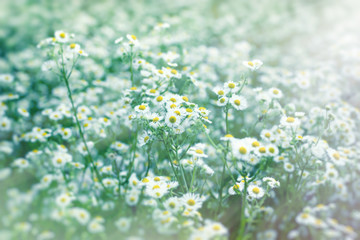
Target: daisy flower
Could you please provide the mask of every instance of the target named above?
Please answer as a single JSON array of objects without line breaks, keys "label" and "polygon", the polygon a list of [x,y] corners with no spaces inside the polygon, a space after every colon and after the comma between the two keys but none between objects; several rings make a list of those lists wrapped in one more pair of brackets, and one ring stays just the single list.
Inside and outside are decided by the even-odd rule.
[{"label": "daisy flower", "polygon": [[149,108],[147,104],[146,103],[142,103],[142,104],[135,107],[135,111],[138,113],[144,114],[148,112],[149,110]]},{"label": "daisy flower", "polygon": [[131,220],[128,218],[122,217],[118,219],[115,223],[115,225],[119,231],[123,232],[127,232],[130,228],[131,224]]},{"label": "daisy flower", "polygon": [[179,125],[182,119],[182,117],[180,117],[177,113],[173,112],[170,112],[166,114],[165,119],[165,123],[168,127],[175,128]]},{"label": "daisy flower", "polygon": [[55,201],[58,206],[63,208],[69,206],[72,201],[72,199],[68,193],[64,193],[60,195],[56,198],[56,200]]},{"label": "daisy flower", "polygon": [[205,199],[201,197],[197,194],[191,193],[187,193],[181,197],[180,200],[182,204],[186,209],[190,209],[193,211],[195,211],[201,208],[203,203],[205,200]]},{"label": "daisy flower", "polygon": [[127,34],[126,36],[129,41],[129,44],[132,45],[136,46],[139,45],[139,42],[136,36],[131,34]]},{"label": "daisy flower", "polygon": [[142,146],[143,146],[148,143],[151,139],[151,134],[148,132],[144,132],[139,136],[139,140],[138,140],[140,148]]},{"label": "daisy flower", "polygon": [[57,41],[61,43],[65,43],[68,42],[68,41],[70,37],[71,36],[67,33],[61,30],[59,30],[55,32],[55,37]]},{"label": "daisy flower", "polygon": [[233,95],[230,99],[229,101],[233,107],[237,110],[243,110],[247,108],[248,106],[247,101],[244,97],[236,95]]},{"label": "daisy flower", "polygon": [[243,61],[243,65],[248,68],[252,71],[254,71],[260,68],[263,64],[263,62],[257,59],[249,61]]},{"label": "daisy flower", "polygon": [[178,198],[176,197],[171,197],[164,202],[164,207],[169,211],[174,212],[172,213],[177,213],[180,209],[181,205]]},{"label": "daisy flower", "polygon": [[221,107],[226,105],[228,102],[229,101],[227,97],[222,97],[218,99],[216,103],[217,103],[217,105]]},{"label": "daisy flower", "polygon": [[269,94],[271,98],[275,99],[279,99],[283,97],[283,94],[281,90],[277,88],[270,88],[268,91]]},{"label": "daisy flower", "polygon": [[229,92],[233,93],[238,91],[239,89],[239,88],[236,83],[232,82],[234,81],[231,81],[224,83],[224,88],[225,92]]},{"label": "daisy flower", "polygon": [[239,193],[237,192],[242,192],[244,188],[244,181],[240,181],[242,182],[236,182],[236,184],[235,184],[228,189],[228,193],[231,195],[235,195]]},{"label": "daisy flower", "polygon": [[216,86],[213,90],[214,93],[218,95],[218,97],[224,97],[227,93],[227,91],[223,88],[217,87]]},{"label": "daisy flower", "polygon": [[208,157],[204,152],[205,145],[203,144],[196,144],[195,146],[190,148],[188,152],[188,154],[193,156],[196,157],[202,158],[206,158]]},{"label": "daisy flower", "polygon": [[247,190],[250,197],[257,199],[261,198],[263,197],[265,193],[263,189],[261,187],[254,184],[251,184],[248,188]]},{"label": "daisy flower", "polygon": [[30,113],[24,108],[19,108],[18,111],[18,113],[24,117],[29,117],[30,115]]},{"label": "daisy flower", "polygon": [[294,165],[288,162],[284,162],[284,167],[285,171],[289,172],[290,173],[294,171],[295,169]]},{"label": "daisy flower", "polygon": [[294,128],[298,127],[300,124],[300,120],[297,118],[284,115],[281,119],[280,122],[281,125],[285,127],[289,127]]},{"label": "daisy flower", "polygon": [[67,46],[67,51],[73,53],[78,53],[80,50],[80,45],[75,43],[72,43]]}]

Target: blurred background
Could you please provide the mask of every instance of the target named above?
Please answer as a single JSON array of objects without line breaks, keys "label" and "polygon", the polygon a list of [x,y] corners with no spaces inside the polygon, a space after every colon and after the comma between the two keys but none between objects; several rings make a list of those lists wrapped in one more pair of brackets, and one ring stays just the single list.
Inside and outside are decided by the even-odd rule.
[{"label": "blurred background", "polygon": [[[42,40],[53,35],[56,29],[74,33],[85,44],[84,48],[96,61],[98,67],[95,71],[101,72],[101,68],[111,66],[114,47],[114,40],[129,33],[134,34],[141,40],[156,34],[153,29],[160,22],[170,23],[171,27],[168,33],[163,35],[162,41],[181,44],[178,49],[196,49],[204,46],[216,48],[218,55],[211,60],[212,56],[209,52],[210,61],[221,61],[230,52],[227,50],[249,44],[249,56],[261,59],[265,65],[275,67],[280,66],[290,72],[308,69],[329,68],[330,74],[323,76],[316,86],[306,91],[311,91],[316,102],[321,101],[327,102],[333,98],[339,97],[355,106],[360,107],[360,33],[359,29],[360,19],[360,0],[268,0],[248,1],[226,0],[182,0],[178,1],[158,0],[154,1],[142,0],[63,0],[59,1],[47,0],[0,0],[0,73],[15,72],[23,84],[16,86],[19,91],[30,91],[36,87],[29,79],[38,77],[38,71],[43,61],[42,54],[35,46]],[[8,189],[15,187],[25,192],[36,179],[26,173],[18,172],[0,183],[0,217],[6,214],[6,196]],[[0,153],[0,166],[9,165],[10,160]],[[1,141],[0,152],[7,153],[8,149],[6,142]],[[10,134],[1,133],[0,140],[9,140],[14,137]],[[6,220],[1,220],[0,229],[6,228]],[[21,156],[27,152],[25,151],[12,154]],[[322,101],[317,98],[318,93],[323,96]],[[152,44],[150,40],[146,42],[150,49]],[[39,96],[38,102],[47,101]],[[293,97],[297,98],[297,93],[293,92]],[[235,213],[228,212],[228,217]],[[228,49],[222,53],[222,49]]]}]

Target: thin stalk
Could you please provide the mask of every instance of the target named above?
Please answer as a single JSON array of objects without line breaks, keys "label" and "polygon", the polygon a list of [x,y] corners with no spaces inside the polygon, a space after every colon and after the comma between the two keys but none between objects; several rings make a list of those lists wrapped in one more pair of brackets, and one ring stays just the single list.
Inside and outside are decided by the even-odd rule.
[{"label": "thin stalk", "polygon": [[245,232],[246,222],[245,215],[246,201],[247,187],[247,181],[245,176],[244,181],[244,186],[242,198],[241,215],[240,229],[239,234],[240,239],[242,238]]},{"label": "thin stalk", "polygon": [[[74,61],[69,74],[66,73],[64,59],[63,50],[62,46],[61,48],[62,64],[61,62],[62,67],[61,71],[62,73],[62,77],[65,82],[69,99],[71,103],[73,114],[75,118],[76,124],[81,138],[86,150],[89,161],[93,171],[95,172],[97,178],[105,190],[106,188],[102,182],[102,179],[96,167],[95,167],[93,159],[89,149],[86,141],[79,121],[77,115],[77,111],[73,100],[72,93],[69,83],[69,78],[76,62],[77,61]],[[84,171],[85,171],[88,165],[88,160],[85,165],[85,167]]]}]

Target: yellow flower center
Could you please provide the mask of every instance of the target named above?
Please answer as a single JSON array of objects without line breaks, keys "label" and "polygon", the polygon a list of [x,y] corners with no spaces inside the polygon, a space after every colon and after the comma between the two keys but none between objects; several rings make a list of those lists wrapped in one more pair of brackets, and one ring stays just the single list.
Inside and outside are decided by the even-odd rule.
[{"label": "yellow flower center", "polygon": [[203,154],[203,151],[201,149],[198,149],[194,151],[199,154]]},{"label": "yellow flower center", "polygon": [[77,44],[73,43],[71,45],[70,43],[70,48],[73,49],[77,46],[75,45]]},{"label": "yellow flower center", "polygon": [[155,89],[151,89],[149,92],[154,94],[155,92],[156,94],[156,90]]},{"label": "yellow flower center", "polygon": [[266,148],[264,147],[260,147],[259,150],[260,153],[265,153],[266,152]]},{"label": "yellow flower center", "polygon": [[240,100],[236,99],[237,100],[234,100],[235,105],[240,106]]},{"label": "yellow flower center", "polygon": [[153,120],[153,122],[158,122],[159,121],[159,117],[154,117]]},{"label": "yellow flower center", "polygon": [[169,119],[169,120],[171,123],[175,123],[177,120],[175,116],[171,116]]},{"label": "yellow flower center", "polygon": [[337,152],[336,152],[331,155],[337,160],[341,159],[340,158],[340,154]]},{"label": "yellow flower center", "polygon": [[261,190],[257,187],[254,187],[252,190],[253,193],[258,194],[260,191]]},{"label": "yellow flower center", "polygon": [[195,200],[191,199],[190,198],[187,202],[188,205],[193,206],[196,204]]},{"label": "yellow flower center", "polygon": [[254,141],[252,144],[253,147],[259,147],[260,145],[261,144],[257,141]]},{"label": "yellow flower center", "polygon": [[242,147],[239,148],[239,152],[242,154],[246,154],[247,153],[247,149],[246,148],[242,146]]},{"label": "yellow flower center", "polygon": [[295,122],[295,118],[291,117],[287,117],[286,122],[291,123]]},{"label": "yellow flower center", "polygon": [[63,32],[58,35],[62,38],[65,38],[66,36],[67,35]]},{"label": "yellow flower center", "polygon": [[163,97],[162,96],[158,96],[156,99],[157,102],[161,102],[163,99]]},{"label": "yellow flower center", "polygon": [[232,89],[235,88],[236,84],[235,86],[235,83],[230,83],[229,82],[228,87]]},{"label": "yellow flower center", "polygon": [[143,110],[142,111],[146,109],[146,106],[144,105],[140,105],[139,108],[139,110]]}]

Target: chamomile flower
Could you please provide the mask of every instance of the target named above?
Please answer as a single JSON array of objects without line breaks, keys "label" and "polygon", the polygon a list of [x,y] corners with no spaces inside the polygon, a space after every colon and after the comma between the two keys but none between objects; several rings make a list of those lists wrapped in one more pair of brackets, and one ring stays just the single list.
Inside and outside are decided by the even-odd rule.
[{"label": "chamomile flower", "polygon": [[289,172],[290,173],[294,171],[295,169],[294,165],[288,162],[284,162],[284,167],[285,171]]},{"label": "chamomile flower", "polygon": [[139,141],[138,139],[139,145],[140,147],[145,145],[146,144],[151,141],[152,137],[152,134],[149,132],[143,132],[139,137]]},{"label": "chamomile flower", "polygon": [[62,167],[67,163],[72,161],[72,156],[70,154],[63,152],[56,152],[53,157],[52,160],[53,165],[56,167]]},{"label": "chamomile flower", "polygon": [[224,135],[226,136],[220,138],[220,140],[225,141],[232,141],[234,139],[233,135],[229,134]]},{"label": "chamomile flower", "polygon": [[268,230],[267,230],[263,232],[261,232],[257,234],[257,238],[255,239],[260,240],[276,240],[277,236],[278,235],[276,231],[272,229]]},{"label": "chamomile flower", "polygon": [[98,220],[94,219],[89,222],[91,223],[89,223],[87,228],[90,233],[99,233],[104,231],[105,229],[105,228]]},{"label": "chamomile flower", "polygon": [[270,88],[268,91],[268,92],[271,97],[271,98],[275,99],[279,99],[283,97],[283,94],[281,90],[277,88]]},{"label": "chamomile flower", "polygon": [[326,150],[328,156],[332,162],[336,165],[341,166],[345,165],[345,161],[343,157],[342,156],[339,152],[331,148],[329,148],[328,150],[327,148],[327,152]]},{"label": "chamomile flower", "polygon": [[226,105],[229,101],[230,100],[226,97],[221,97],[217,100],[216,104],[221,107]]},{"label": "chamomile flower", "polygon": [[265,177],[262,179],[270,188],[274,189],[272,188],[276,188],[280,187],[280,182],[275,180],[274,178],[269,177]]},{"label": "chamomile flower", "polygon": [[207,220],[206,223],[206,225],[204,231],[206,231],[209,236],[223,236],[227,235],[228,231],[225,227],[224,225],[219,222],[215,222]]},{"label": "chamomile flower", "polygon": [[55,36],[56,40],[57,41],[61,43],[65,43],[69,41],[70,37],[71,36],[67,33],[61,30],[59,30],[55,32]]},{"label": "chamomile flower", "polygon": [[236,83],[232,81],[227,81],[229,82],[224,83],[224,90],[227,92],[235,93],[236,92],[240,89],[239,88]]},{"label": "chamomile flower", "polygon": [[66,193],[62,193],[64,194],[59,195],[56,199],[55,201],[58,206],[64,208],[71,204],[72,200],[72,197],[70,197],[70,194]]},{"label": "chamomile flower", "polygon": [[222,97],[226,96],[227,92],[225,89],[226,88],[215,87],[213,90],[214,93],[218,95],[218,97]]},{"label": "chamomile flower", "polygon": [[139,42],[136,36],[131,34],[127,34],[126,36],[129,41],[129,44],[135,46],[139,45]]},{"label": "chamomile flower", "polygon": [[188,154],[193,155],[191,156],[202,158],[206,158],[208,157],[204,152],[205,145],[203,144],[196,144],[195,146],[190,148],[188,152]]},{"label": "chamomile flower", "polygon": [[151,197],[156,198],[160,198],[164,196],[164,195],[168,193],[168,189],[165,182],[150,182],[146,187],[146,194]]},{"label": "chamomile flower", "polygon": [[23,158],[19,158],[15,160],[13,164],[14,166],[24,169],[29,167],[29,161]]},{"label": "chamomile flower", "polygon": [[6,131],[10,130],[11,126],[11,120],[9,118],[5,117],[2,116],[0,122],[0,131]]},{"label": "chamomile flower", "polygon": [[135,108],[135,110],[137,113],[144,114],[148,112],[150,110],[147,104],[145,103],[140,104],[142,105],[137,105]]},{"label": "chamomile flower", "polygon": [[73,208],[72,211],[72,216],[82,225],[86,225],[90,219],[90,213],[86,210],[82,208]]},{"label": "chamomile flower", "polygon": [[244,97],[236,95],[233,95],[230,99],[229,101],[233,107],[237,110],[243,110],[247,108],[248,106],[247,101]]},{"label": "chamomile flower", "polygon": [[232,146],[232,150],[234,155],[235,156],[240,159],[247,159],[251,151],[251,146],[247,140],[245,139],[235,139],[231,141]]},{"label": "chamomile flower", "polygon": [[167,210],[171,212],[176,213],[180,210],[181,205],[178,198],[176,197],[172,197],[168,198],[164,203],[164,206]]},{"label": "chamomile flower", "polygon": [[257,199],[259,199],[263,197],[265,193],[264,189],[263,189],[259,186],[254,184],[250,184],[247,190],[250,197]]},{"label": "chamomile flower", "polygon": [[300,120],[297,118],[289,116],[284,115],[281,119],[280,122],[281,125],[285,127],[289,127],[294,128],[298,127],[300,124]]},{"label": "chamomile flower", "polygon": [[228,189],[228,193],[231,195],[235,195],[242,192],[244,188],[244,183],[246,182],[242,181],[240,182],[236,182],[236,184],[235,184]]},{"label": "chamomile flower", "polygon": [[119,231],[124,232],[128,232],[130,228],[131,224],[131,220],[128,218],[122,217],[118,219],[115,223],[115,225]]},{"label": "chamomile flower", "polygon": [[166,114],[165,119],[165,123],[168,127],[175,128],[179,125],[180,125],[180,123],[182,119],[183,118],[176,113],[174,112],[170,112]]},{"label": "chamomile flower", "polygon": [[80,50],[80,45],[75,43],[72,43],[67,46],[67,51],[71,52],[72,53],[78,53]]},{"label": "chamomile flower", "polygon": [[159,95],[161,93],[156,89],[148,89],[146,92],[147,95],[150,96],[155,97]]},{"label": "chamomile flower", "polygon": [[197,194],[191,193],[187,193],[181,197],[180,200],[182,204],[186,209],[190,209],[193,211],[195,211],[201,208],[203,203],[205,199],[201,197]]},{"label": "chamomile flower", "polygon": [[243,65],[248,68],[252,71],[254,71],[260,68],[263,64],[263,62],[257,59],[249,61],[245,61],[244,60]]}]

